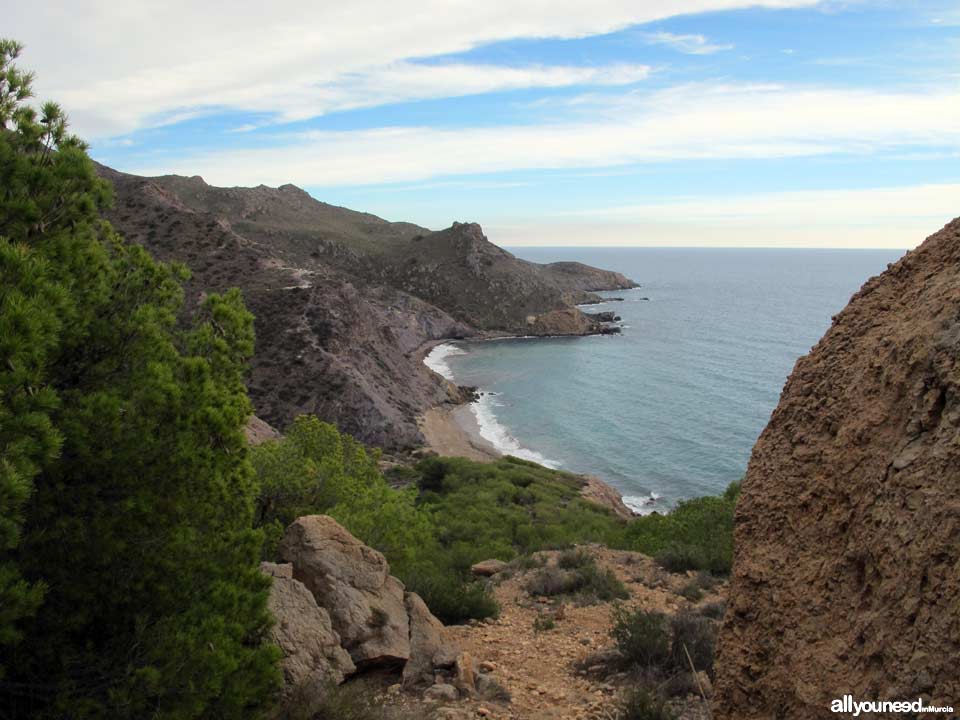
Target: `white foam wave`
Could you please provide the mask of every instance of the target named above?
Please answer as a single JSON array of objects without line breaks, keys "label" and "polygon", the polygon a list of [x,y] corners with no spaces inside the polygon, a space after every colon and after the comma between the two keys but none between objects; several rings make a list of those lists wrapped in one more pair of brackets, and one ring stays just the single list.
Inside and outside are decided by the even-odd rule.
[{"label": "white foam wave", "polygon": [[494,394],[485,393],[475,402],[470,405],[472,411],[477,421],[481,437],[491,443],[497,450],[505,455],[510,455],[537,463],[553,469],[559,468],[562,463],[550,459],[536,451],[524,448],[520,444],[498,420],[494,410],[498,403]]},{"label": "white foam wave", "polygon": [[454,377],[453,373],[446,361],[447,357],[466,354],[467,352],[453,344],[445,343],[434,347],[427,355],[422,362],[428,367],[448,380],[453,381]]},{"label": "white foam wave", "polygon": [[662,496],[652,491],[649,495],[643,496],[623,496],[622,499],[625,505],[639,515],[648,515],[655,511],[660,512],[666,509],[660,506],[660,502]]}]

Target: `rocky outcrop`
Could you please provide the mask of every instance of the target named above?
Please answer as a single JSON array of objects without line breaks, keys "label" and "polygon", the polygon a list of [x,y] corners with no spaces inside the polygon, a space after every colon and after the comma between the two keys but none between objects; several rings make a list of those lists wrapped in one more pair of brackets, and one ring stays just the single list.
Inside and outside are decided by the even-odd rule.
[{"label": "rocky outcrop", "polygon": [[625,504],[622,496],[618,491],[595,476],[583,476],[585,481],[580,493],[586,499],[610,510],[618,517],[628,521],[637,514]]},{"label": "rocky outcrop", "polygon": [[282,669],[284,680],[280,705],[301,708],[313,706],[321,701],[330,683],[339,684],[356,669],[349,654],[341,647],[339,635],[334,630],[327,610],[318,606],[313,594],[300,582],[293,578],[292,566],[262,563],[261,570],[273,579],[268,603],[268,607],[275,620],[269,639],[283,651]]},{"label": "rocky outcrop", "polygon": [[[406,450],[424,444],[416,419],[430,408],[456,399],[448,384],[421,364],[419,350],[432,341],[476,335],[482,332],[526,333],[526,319],[596,298],[589,291],[633,286],[624,276],[574,263],[535,264],[523,261],[488,241],[478,224],[460,223],[438,233],[319,202],[297,187],[216,188],[197,177],[168,176],[145,179],[98,166],[98,172],[113,183],[116,203],[106,215],[119,232],[163,261],[179,261],[190,268],[185,312],[189,313],[205,294],[239,286],[255,318],[256,344],[248,386],[258,417],[282,431],[300,414],[315,414],[366,443],[394,450]],[[561,334],[600,332],[596,326],[579,319]]]},{"label": "rocky outcrop", "polygon": [[409,659],[403,669],[403,688],[408,689],[426,688],[434,684],[436,671],[452,669],[457,662],[458,647],[448,636],[445,628],[439,620],[433,616],[421,598],[414,593],[407,593],[405,600],[410,629],[410,652]]},{"label": "rocky outcrop", "polygon": [[540,336],[551,336],[582,335],[601,332],[602,325],[575,307],[552,311],[539,315],[530,316],[527,320],[527,326],[525,334]]},{"label": "rocky outcrop", "polygon": [[507,563],[498,559],[489,559],[471,565],[471,572],[474,576],[483,577],[491,577],[501,572],[507,568]]},{"label": "rocky outcrop", "polygon": [[783,391],[779,404],[754,448],[737,509],[734,566],[728,609],[721,636],[714,713],[720,719],[829,718],[831,700],[850,693],[857,701],[928,699],[942,705],[960,702],[960,571],[960,221],[955,221],[861,288],[812,352],[798,362]]},{"label": "rocky outcrop", "polygon": [[299,518],[287,528],[279,547],[280,557],[293,565],[293,576],[307,587],[319,605],[329,612],[333,627],[339,633],[342,644],[358,667],[406,663],[410,656],[410,629],[402,583],[390,574],[388,563],[382,554],[360,542],[329,516],[315,515]]}]

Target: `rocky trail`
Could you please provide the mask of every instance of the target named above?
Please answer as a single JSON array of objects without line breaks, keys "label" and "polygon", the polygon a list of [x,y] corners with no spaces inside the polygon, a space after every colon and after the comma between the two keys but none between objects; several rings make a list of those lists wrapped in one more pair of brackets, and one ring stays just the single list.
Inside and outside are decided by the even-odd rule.
[{"label": "rocky trail", "polygon": [[[401,694],[397,685],[386,692],[386,702],[407,712],[406,716],[450,720],[465,720],[476,717],[506,720],[612,720],[618,717],[615,707],[618,697],[635,683],[632,675],[620,667],[611,636],[613,602],[580,605],[574,598],[537,596],[527,591],[527,584],[541,566],[521,570],[515,562],[492,578],[502,614],[496,619],[447,628],[449,634],[475,662],[478,692],[457,702],[425,703],[419,698]],[[627,608],[661,612],[669,616],[685,610],[695,610],[724,602],[725,584],[717,584],[694,603],[680,594],[695,581],[695,575],[668,573],[649,557],[638,553],[611,550],[600,546],[585,548],[600,568],[610,568],[627,588],[630,597],[621,602]],[[703,699],[690,693],[671,701],[678,718],[685,720],[702,720],[710,717]],[[537,553],[533,560],[550,566],[557,561],[558,551]],[[700,673],[709,699],[711,681]]]}]

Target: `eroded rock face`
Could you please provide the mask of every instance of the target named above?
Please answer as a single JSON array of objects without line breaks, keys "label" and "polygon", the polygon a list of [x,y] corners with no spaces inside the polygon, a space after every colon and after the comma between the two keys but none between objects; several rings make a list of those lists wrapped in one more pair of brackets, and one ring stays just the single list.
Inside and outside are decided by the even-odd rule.
[{"label": "eroded rock face", "polygon": [[313,595],[302,583],[293,578],[292,566],[269,563],[261,563],[261,570],[273,578],[268,607],[276,622],[270,631],[270,638],[282,651],[284,656],[281,665],[284,677],[281,706],[307,707],[320,702],[329,683],[339,683],[356,670],[350,656],[340,645],[340,637],[333,629],[328,611],[318,606]]},{"label": "eroded rock face", "polygon": [[830,700],[851,693],[856,700],[909,700],[922,696],[942,705],[960,702],[960,516],[960,221],[955,221],[861,289],[812,352],[797,363],[769,423],[754,448],[737,510],[736,551],[728,611],[720,640],[714,714],[721,719],[831,717]]},{"label": "eroded rock face", "polygon": [[329,612],[333,627],[340,636],[342,644],[358,667],[404,663],[410,656],[410,631],[402,583],[390,575],[388,563],[382,554],[360,542],[329,516],[315,515],[299,518],[287,528],[279,547],[281,558],[293,565],[293,576],[307,587],[319,605]]}]

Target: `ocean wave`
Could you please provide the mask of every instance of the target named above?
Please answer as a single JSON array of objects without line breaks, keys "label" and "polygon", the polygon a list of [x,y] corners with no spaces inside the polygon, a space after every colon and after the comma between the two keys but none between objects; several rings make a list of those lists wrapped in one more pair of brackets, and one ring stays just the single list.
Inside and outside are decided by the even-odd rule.
[{"label": "ocean wave", "polygon": [[652,492],[645,496],[628,496],[624,495],[622,499],[625,505],[639,515],[647,515],[655,512],[660,512],[666,509],[660,502],[662,496],[654,492]]},{"label": "ocean wave", "polygon": [[454,374],[445,359],[451,356],[463,355],[467,352],[453,344],[445,343],[434,347],[427,355],[423,361],[426,366],[448,380],[454,381]]},{"label": "ocean wave", "polygon": [[477,421],[481,437],[491,443],[497,450],[505,455],[510,455],[537,463],[550,468],[556,469],[560,467],[561,463],[550,459],[538,452],[522,447],[519,443],[499,421],[496,416],[494,408],[499,404],[494,393],[485,393],[475,402],[470,405],[472,411]]}]

